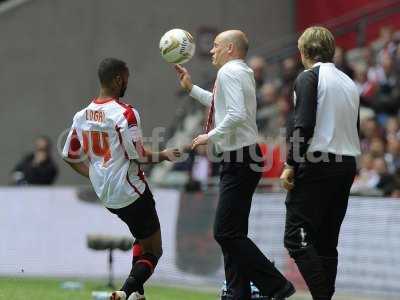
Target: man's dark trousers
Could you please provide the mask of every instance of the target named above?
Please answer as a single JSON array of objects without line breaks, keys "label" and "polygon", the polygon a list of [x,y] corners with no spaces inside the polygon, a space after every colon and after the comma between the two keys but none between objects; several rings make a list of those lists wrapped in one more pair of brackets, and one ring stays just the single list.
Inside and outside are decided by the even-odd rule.
[{"label": "man's dark trousers", "polygon": [[219,201],[216,213],[214,228],[214,237],[221,247],[223,252],[228,291],[233,295],[231,299],[238,300],[247,300],[251,299],[250,280],[259,288],[262,294],[268,296],[285,286],[286,280],[283,276],[247,236],[248,232],[248,222],[253,194],[262,174],[261,150],[257,144],[235,151],[223,153],[222,165],[220,177],[220,182]]},{"label": "man's dark trousers", "polygon": [[[345,156],[338,158],[331,154],[324,154],[330,162],[303,162],[295,170],[295,187],[287,194],[286,205],[287,209],[285,233],[285,246],[296,263],[309,288],[314,300],[330,300],[334,294],[338,260],[337,248],[340,228],[346,213],[350,189],[353,182],[356,170],[355,157]],[[323,155],[319,153],[316,157]]]}]

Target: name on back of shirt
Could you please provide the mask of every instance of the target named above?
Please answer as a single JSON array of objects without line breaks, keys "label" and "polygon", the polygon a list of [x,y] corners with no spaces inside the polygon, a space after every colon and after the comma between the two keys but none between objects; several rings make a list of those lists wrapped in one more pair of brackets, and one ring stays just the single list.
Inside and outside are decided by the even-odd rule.
[{"label": "name on back of shirt", "polygon": [[105,121],[105,115],[104,111],[96,110],[91,110],[87,109],[86,112],[86,120],[91,121],[102,123],[106,122]]}]

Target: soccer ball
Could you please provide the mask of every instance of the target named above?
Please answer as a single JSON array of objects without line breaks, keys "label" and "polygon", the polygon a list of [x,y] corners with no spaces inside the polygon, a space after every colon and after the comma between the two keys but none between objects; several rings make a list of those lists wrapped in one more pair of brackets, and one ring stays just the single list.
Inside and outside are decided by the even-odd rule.
[{"label": "soccer ball", "polygon": [[188,32],[184,30],[180,29],[172,29],[167,32],[161,37],[159,45],[161,56],[169,63],[178,64],[182,64],[187,62],[193,57],[195,50],[195,45],[193,36]]}]

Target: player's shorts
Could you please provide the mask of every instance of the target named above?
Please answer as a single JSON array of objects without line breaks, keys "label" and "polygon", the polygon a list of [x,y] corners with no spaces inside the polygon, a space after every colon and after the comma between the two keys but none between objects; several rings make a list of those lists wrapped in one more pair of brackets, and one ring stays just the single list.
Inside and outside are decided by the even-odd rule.
[{"label": "player's shorts", "polygon": [[140,239],[144,239],[149,237],[155,233],[160,227],[159,219],[155,207],[155,202],[152,194],[147,185],[144,193],[133,203],[125,207],[118,209],[114,209],[108,208],[111,212],[115,214],[128,225],[130,231],[135,238]]}]

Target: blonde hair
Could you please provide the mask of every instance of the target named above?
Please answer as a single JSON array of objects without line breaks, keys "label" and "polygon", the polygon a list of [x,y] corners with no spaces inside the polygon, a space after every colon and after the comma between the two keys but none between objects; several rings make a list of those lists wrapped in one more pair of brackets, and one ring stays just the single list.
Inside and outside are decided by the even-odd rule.
[{"label": "blonde hair", "polygon": [[326,28],[317,26],[313,26],[308,28],[303,32],[298,41],[298,46],[300,51],[306,58],[316,62],[331,62],[333,59],[335,51],[335,41],[333,36],[331,32]]}]

